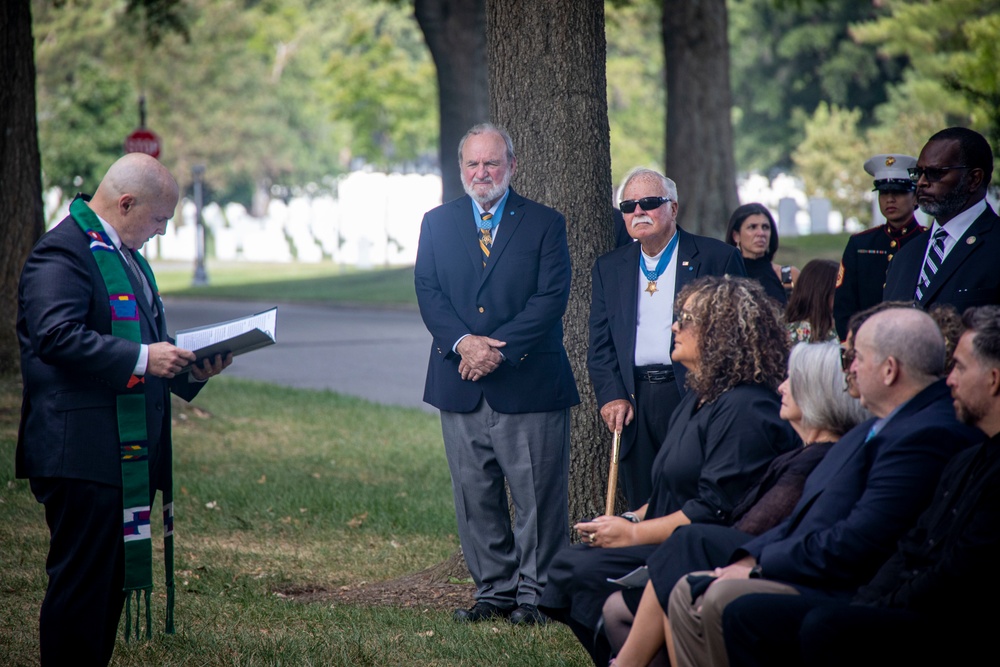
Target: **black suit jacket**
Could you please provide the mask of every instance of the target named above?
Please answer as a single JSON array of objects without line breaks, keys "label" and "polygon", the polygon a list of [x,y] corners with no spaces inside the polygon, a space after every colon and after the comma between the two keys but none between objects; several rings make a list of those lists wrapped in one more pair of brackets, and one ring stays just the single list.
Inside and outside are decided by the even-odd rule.
[{"label": "black suit jacket", "polygon": [[[638,302],[638,265],[641,249],[640,243],[630,243],[598,258],[592,270],[592,296],[589,330],[588,369],[599,407],[615,399],[629,400],[635,409],[635,390],[634,367]],[[717,240],[688,233],[678,227],[677,265],[674,297],[688,283],[701,276],[726,274],[746,276],[742,259],[737,249]],[[621,457],[625,456],[631,448],[635,435],[634,422],[623,430]],[[682,364],[674,364],[674,370],[679,388],[683,395],[686,372]]]},{"label": "black suit jacket", "polygon": [[944,465],[957,451],[982,439],[982,432],[957,422],[946,382],[940,379],[909,400],[873,438],[866,438],[875,420],[867,420],[844,435],[807,478],[801,497],[792,514],[779,525],[748,542],[734,555],[733,561],[749,553],[756,558],[766,578],[847,595],[869,580],[893,550],[897,539],[915,523],[922,510],[927,507]]},{"label": "black suit jacket", "polygon": [[[423,400],[440,409],[453,412],[472,412],[484,396],[494,410],[504,413],[544,412],[567,408],[579,402],[575,381],[563,344],[562,318],[569,298],[571,270],[564,217],[559,213],[510,191],[488,264],[483,268],[473,204],[467,195],[429,211],[423,218],[415,267],[415,289],[422,318],[433,337]],[[458,371],[460,357],[451,349],[464,334],[488,336],[507,342],[501,350],[506,359],[496,370],[475,382],[463,380]]]},{"label": "black suit jacket", "polygon": [[[1000,305],[1000,219],[988,204],[986,210],[977,218],[950,252],[924,292],[919,304],[925,307],[941,303],[954,305],[960,313],[971,306]],[[884,300],[913,301],[915,291],[931,234],[928,230],[901,249],[890,262],[883,296]]]},{"label": "black suit jacket", "polygon": [[[69,216],[37,242],[23,268],[19,288],[17,331],[21,354],[23,397],[16,458],[16,476],[32,478],[72,478],[121,486],[121,469],[115,392],[127,386],[139,354],[139,343],[112,336],[109,295],[85,234]],[[147,374],[144,378],[150,468],[160,473],[151,483],[163,489],[168,481],[170,457],[170,390],[189,400],[200,390],[202,383],[190,382],[187,374],[170,382]],[[163,318],[154,318],[140,285],[119,255],[139,303],[141,338],[145,344],[168,340]]]}]

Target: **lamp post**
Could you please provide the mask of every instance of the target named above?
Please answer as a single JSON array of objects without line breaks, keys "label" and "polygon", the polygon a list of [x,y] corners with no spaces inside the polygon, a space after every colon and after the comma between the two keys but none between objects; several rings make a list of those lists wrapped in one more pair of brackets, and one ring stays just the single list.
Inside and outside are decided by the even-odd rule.
[{"label": "lamp post", "polygon": [[203,198],[203,190],[202,186],[205,169],[205,165],[194,165],[192,169],[193,183],[193,192],[195,207],[196,237],[196,250],[195,267],[192,285],[196,287],[208,285],[209,281],[205,267],[205,228],[202,214]]}]

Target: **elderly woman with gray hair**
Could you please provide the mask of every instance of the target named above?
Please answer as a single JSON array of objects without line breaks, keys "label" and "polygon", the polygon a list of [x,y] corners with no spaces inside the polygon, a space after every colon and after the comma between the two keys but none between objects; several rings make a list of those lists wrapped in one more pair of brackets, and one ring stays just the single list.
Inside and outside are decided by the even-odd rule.
[{"label": "elderly woman with gray hair", "polygon": [[802,440],[804,446],[775,458],[758,483],[747,492],[734,511],[739,518],[732,527],[705,524],[688,526],[678,530],[678,535],[691,531],[703,531],[705,539],[667,539],[647,560],[649,580],[644,589],[630,589],[611,595],[604,607],[605,631],[613,648],[621,648],[613,664],[619,667],[629,665],[668,664],[664,648],[670,644],[669,629],[664,611],[675,583],[688,572],[704,569],[710,564],[724,559],[742,544],[780,523],[796,505],[808,475],[841,436],[870,416],[857,399],[850,396],[841,367],[839,347],[835,343],[813,344],[802,343],[793,347],[788,364],[788,378],[778,387],[782,398],[780,416],[791,424]]}]

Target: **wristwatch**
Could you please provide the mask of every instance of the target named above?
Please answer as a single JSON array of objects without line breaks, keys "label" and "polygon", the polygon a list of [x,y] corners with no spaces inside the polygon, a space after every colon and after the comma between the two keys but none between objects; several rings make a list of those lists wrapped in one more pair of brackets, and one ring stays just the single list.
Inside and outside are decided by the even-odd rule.
[{"label": "wristwatch", "polygon": [[626,512],[620,515],[620,516],[634,523],[638,523],[642,520],[633,512]]},{"label": "wristwatch", "polygon": [[759,579],[763,578],[762,570],[762,566],[760,564],[756,564],[750,571],[748,577],[751,579]]}]

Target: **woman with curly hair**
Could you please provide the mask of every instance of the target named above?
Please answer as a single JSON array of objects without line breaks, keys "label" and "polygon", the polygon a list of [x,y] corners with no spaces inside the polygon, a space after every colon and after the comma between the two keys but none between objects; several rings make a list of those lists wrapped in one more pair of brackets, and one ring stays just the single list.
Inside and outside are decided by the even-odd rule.
[{"label": "woman with curly hair", "polygon": [[625,575],[644,564],[648,556],[679,527],[693,523],[732,524],[734,507],[776,456],[795,447],[793,430],[779,417],[780,401],[776,389],[784,376],[788,347],[777,304],[767,296],[758,282],[743,278],[708,276],[691,282],[676,298],[672,359],[687,368],[687,393],[673,413],[666,438],[652,466],[653,493],[646,506],[620,517],[602,516],[574,525],[583,543],[563,550],[554,558],[540,606],[546,615],[568,624],[599,665],[606,664],[610,653],[598,626],[604,601],[619,586],[607,580]]}]

